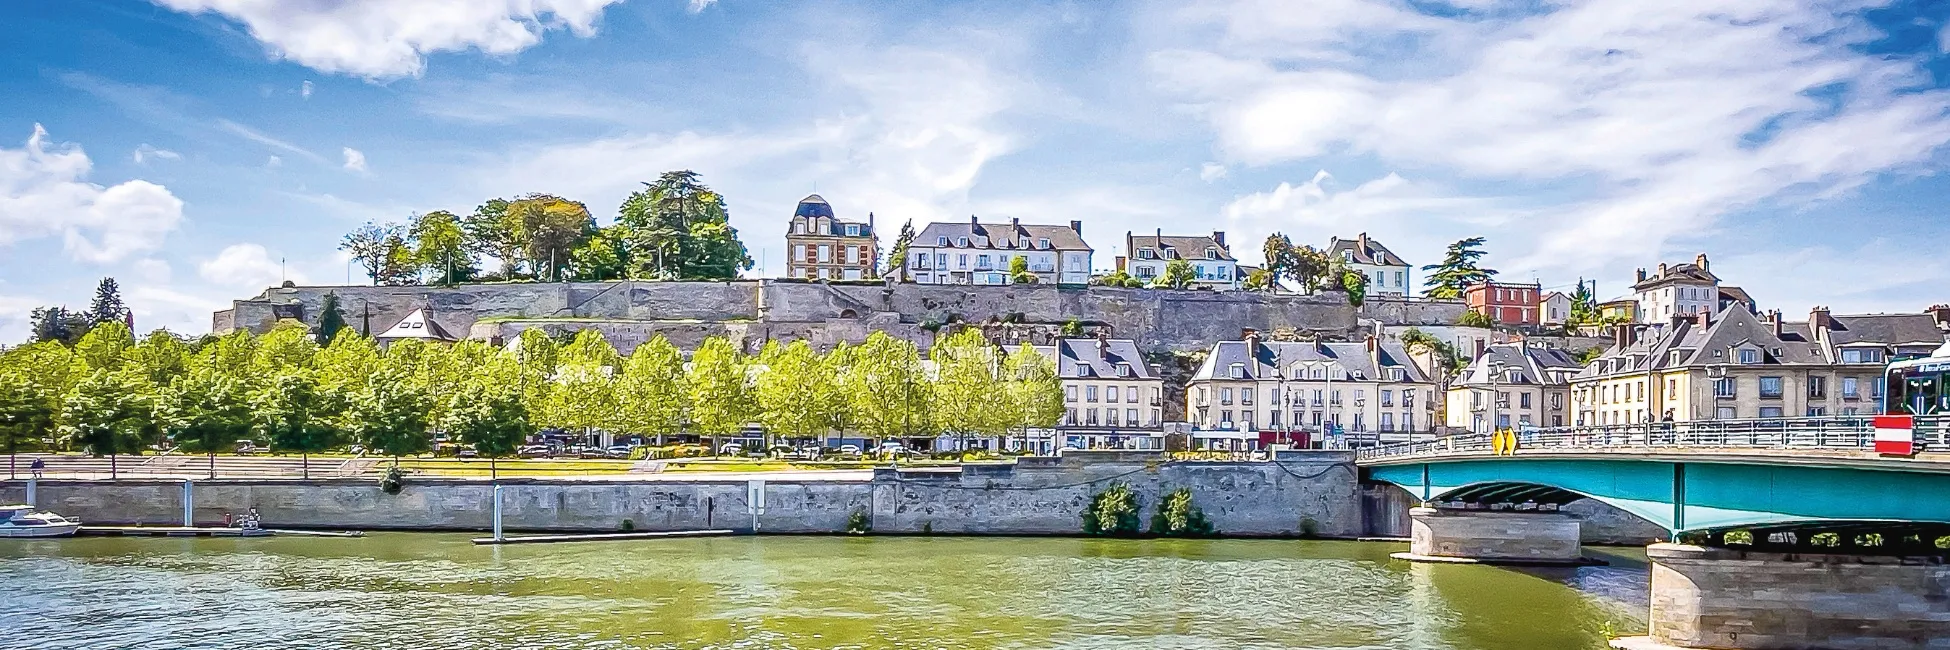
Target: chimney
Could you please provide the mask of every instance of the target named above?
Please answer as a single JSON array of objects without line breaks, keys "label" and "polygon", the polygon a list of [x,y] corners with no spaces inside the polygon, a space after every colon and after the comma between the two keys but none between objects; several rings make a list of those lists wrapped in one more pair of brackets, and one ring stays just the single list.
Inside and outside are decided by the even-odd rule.
[{"label": "chimney", "polygon": [[1367,335],[1365,339],[1366,350],[1368,354],[1370,362],[1375,369],[1377,374],[1377,379],[1379,379],[1382,366],[1380,358],[1380,343],[1378,338],[1372,335]]},{"label": "chimney", "polygon": [[1703,270],[1709,270],[1710,267],[1707,255],[1702,252],[1697,255],[1695,261],[1696,266]]},{"label": "chimney", "polygon": [[1212,235],[1213,240],[1221,247],[1226,246],[1225,239],[1225,233],[1222,231],[1214,231]]},{"label": "chimney", "polygon": [[1128,273],[1126,264],[1127,260],[1126,256],[1114,256],[1114,269],[1118,271],[1124,271]]},{"label": "chimney", "polygon": [[1012,237],[1014,231],[1020,230],[1020,219],[1011,217],[1011,221]]},{"label": "chimney", "polygon": [[1830,314],[1829,308],[1825,306],[1817,306],[1811,310],[1809,318],[1809,324],[1812,329],[1823,330],[1832,328],[1834,322]]},{"label": "chimney", "polygon": [[1642,267],[1637,269],[1636,270],[1636,277],[1637,281],[1644,281],[1646,278],[1646,269]]},{"label": "chimney", "polygon": [[1942,304],[1935,304],[1923,311],[1932,316],[1940,329],[1950,329],[1950,305]]},{"label": "chimney", "polygon": [[1244,328],[1241,332],[1241,337],[1246,343],[1248,349],[1249,355],[1256,355],[1257,348],[1259,347],[1260,337],[1258,330],[1250,328]]},{"label": "chimney", "polygon": [[1658,277],[1663,277],[1667,275],[1668,271],[1668,265],[1662,261],[1658,266]]},{"label": "chimney", "polygon": [[970,220],[971,227],[979,225],[976,215],[971,215]]},{"label": "chimney", "polygon": [[1097,353],[1099,358],[1108,358],[1108,334],[1104,329],[1099,329],[1096,333],[1096,345]]},{"label": "chimney", "polygon": [[1074,220],[1070,222],[1072,230],[1076,232],[1080,236],[1082,232],[1082,222],[1078,220]]},{"label": "chimney", "polygon": [[1774,336],[1778,339],[1783,334],[1783,313],[1779,310],[1771,310],[1769,313],[1769,318],[1771,322],[1771,329]]}]

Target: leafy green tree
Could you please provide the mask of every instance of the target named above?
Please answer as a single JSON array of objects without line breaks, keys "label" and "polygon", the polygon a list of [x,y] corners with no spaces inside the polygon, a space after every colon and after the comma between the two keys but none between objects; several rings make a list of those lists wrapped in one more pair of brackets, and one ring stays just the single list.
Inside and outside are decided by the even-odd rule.
[{"label": "leafy green tree", "polygon": [[546,425],[570,429],[580,429],[588,433],[597,428],[615,423],[619,418],[614,378],[622,359],[598,330],[591,328],[578,331],[570,344],[561,348],[552,387],[542,421]]},{"label": "leafy green tree", "polygon": [[689,390],[688,401],[691,405],[691,419],[697,431],[712,438],[713,453],[717,453],[719,437],[740,433],[755,417],[757,409],[748,370],[748,361],[732,342],[722,337],[706,338],[693,355],[685,384]]},{"label": "leafy green tree", "polygon": [[1050,429],[1058,425],[1067,411],[1058,370],[1054,361],[1026,343],[1006,356],[1004,370],[1010,412],[1025,441],[1031,429]]},{"label": "leafy green tree", "polygon": [[1267,275],[1259,284],[1261,290],[1278,292],[1279,288],[1278,278],[1293,271],[1298,261],[1294,258],[1297,252],[1291,240],[1282,233],[1276,232],[1267,236],[1262,248],[1265,261],[1261,271]]},{"label": "leafy green tree", "polygon": [[1357,307],[1361,306],[1365,299],[1370,280],[1365,273],[1342,266],[1338,268],[1339,288],[1345,292],[1350,305]]},{"label": "leafy green tree", "polygon": [[1488,316],[1478,311],[1471,309],[1463,312],[1456,322],[1456,325],[1466,327],[1490,328],[1495,326],[1495,322]]},{"label": "leafy green tree", "polygon": [[935,364],[937,377],[931,411],[942,431],[959,435],[965,443],[969,436],[1003,435],[1009,430],[1013,417],[1007,408],[996,408],[997,399],[1006,400],[999,377],[1000,354],[977,329],[962,330],[938,342],[928,353]]},{"label": "leafy green tree", "polygon": [[520,223],[509,212],[510,201],[497,198],[486,201],[473,213],[461,219],[461,226],[465,234],[465,247],[475,255],[496,258],[501,267],[494,275],[503,280],[515,279],[523,259],[523,243]]},{"label": "leafy green tree", "polygon": [[1012,258],[1010,262],[1010,282],[1016,284],[1035,284],[1041,279],[1035,274],[1029,271],[1027,257],[1018,255]]},{"label": "leafy green tree", "polygon": [[124,353],[128,363],[143,374],[150,383],[159,386],[165,386],[187,371],[193,352],[189,343],[166,330],[159,329],[153,331],[142,340]]},{"label": "leafy green tree", "polygon": [[1093,283],[1102,286],[1126,288],[1143,288],[1145,285],[1143,281],[1130,275],[1123,269],[1119,269],[1108,274],[1093,278]]},{"label": "leafy green tree", "polygon": [[1242,288],[1247,291],[1278,292],[1278,282],[1274,273],[1266,269],[1262,268],[1251,271],[1244,280]]},{"label": "leafy green tree", "polygon": [[53,438],[73,371],[72,352],[65,346],[57,342],[48,341],[24,345],[0,352],[0,444],[5,446],[10,457],[10,478],[15,470],[15,458],[22,445],[38,445],[44,439]]},{"label": "leafy green tree", "polygon": [[475,368],[449,400],[443,427],[462,443],[471,446],[479,455],[489,459],[491,479],[498,479],[498,458],[512,456],[531,431],[528,414],[522,402],[519,381],[522,368],[508,355],[494,355]]},{"label": "leafy green tree", "polygon": [[432,400],[412,380],[410,368],[383,362],[377,372],[367,379],[365,388],[351,396],[348,413],[349,431],[355,439],[369,449],[393,458],[395,468],[400,457],[426,453],[432,449],[428,417]]},{"label": "leafy green tree", "polygon": [[1282,273],[1285,278],[1294,282],[1307,293],[1313,293],[1319,290],[1329,279],[1339,277],[1334,274],[1335,262],[1328,253],[1308,245],[1302,245],[1292,248],[1283,263]]},{"label": "leafy green tree", "polygon": [[131,321],[132,315],[122,299],[117,282],[111,277],[105,277],[99,283],[93,300],[87,314],[94,325],[109,322],[123,323],[126,327]]},{"label": "leafy green tree", "polygon": [[310,368],[319,348],[304,325],[286,321],[274,327],[272,331],[257,339],[248,368],[252,377],[266,379],[292,369]]},{"label": "leafy green tree", "polygon": [[1430,356],[1438,372],[1433,373],[1439,377],[1445,377],[1465,366],[1468,362],[1454,345],[1417,328],[1410,328],[1401,334],[1400,339],[1405,349],[1412,354],[1426,354]]},{"label": "leafy green tree", "polygon": [[319,322],[314,342],[321,347],[328,345],[347,325],[339,300],[335,293],[328,293],[323,300]]},{"label": "leafy green tree", "polygon": [[256,431],[267,440],[272,450],[278,453],[297,453],[301,455],[301,475],[309,479],[309,454],[322,452],[341,444],[345,433],[330,415],[337,402],[331,393],[319,385],[317,371],[294,367],[274,376],[251,399],[252,414]]},{"label": "leafy green tree", "polygon": [[1188,261],[1181,258],[1168,262],[1163,273],[1153,281],[1152,287],[1157,288],[1184,289],[1189,287],[1197,280],[1192,265]]},{"label": "leafy green tree", "polygon": [[623,228],[599,228],[583,245],[572,252],[570,265],[571,279],[577,281],[594,281],[617,280],[627,277],[630,257]]},{"label": "leafy green tree", "polygon": [[908,278],[908,257],[912,242],[916,235],[911,219],[904,222],[888,257],[883,277],[894,277],[905,282]]},{"label": "leafy green tree", "polygon": [[383,241],[383,263],[375,283],[391,286],[403,286],[419,284],[421,266],[412,247],[395,226],[395,231]]},{"label": "leafy green tree", "polygon": [[754,396],[759,408],[759,418],[769,436],[787,435],[799,439],[816,437],[826,432],[833,424],[833,386],[838,382],[829,365],[802,339],[786,344],[768,343],[765,352],[761,354],[762,370],[757,374]]},{"label": "leafy green tree", "polygon": [[176,379],[163,393],[161,406],[166,412],[165,431],[179,450],[188,453],[203,453],[208,455],[209,478],[215,478],[214,456],[217,452],[231,449],[241,440],[249,439],[255,425],[247,388],[242,380],[208,364],[207,359],[199,359],[192,370]]},{"label": "leafy green tree", "polygon": [[709,280],[735,279],[740,271],[751,269],[752,262],[735,229],[730,227],[723,197],[700,182],[698,174],[688,170],[665,172],[655,182],[646,182],[643,189],[629,196],[620,207],[617,223],[627,231],[635,269],[631,276]]},{"label": "leafy green tree", "polygon": [[535,269],[537,279],[562,280],[562,267],[572,262],[572,252],[582,246],[596,230],[594,218],[582,203],[547,194],[529,194],[509,203],[506,208],[509,218],[519,225],[519,233],[524,255]]},{"label": "leafy green tree", "polygon": [[547,422],[547,414],[551,407],[549,400],[554,387],[554,379],[557,369],[560,346],[541,329],[531,328],[522,332],[518,337],[515,348],[516,359],[521,371],[521,384],[525,408],[537,425],[554,426]]},{"label": "leafy green tree", "polygon": [[684,362],[681,352],[661,334],[635,349],[625,362],[616,386],[618,406],[616,429],[657,435],[660,443],[665,432],[682,431],[687,410]]},{"label": "leafy green tree", "polygon": [[96,325],[75,344],[76,358],[82,365],[85,372],[106,369],[111,370],[120,368],[124,364],[126,352],[135,345],[129,329],[122,322],[111,321]]},{"label": "leafy green tree", "polygon": [[388,269],[395,247],[392,243],[396,240],[403,242],[399,235],[399,227],[395,224],[379,224],[367,222],[344,237],[338,249],[346,251],[364,269],[375,285],[380,284],[383,278],[389,277]]},{"label": "leafy green tree", "polygon": [[1471,285],[1489,281],[1499,272],[1493,269],[1480,268],[1477,263],[1487,253],[1480,248],[1486,240],[1482,237],[1470,237],[1453,243],[1447,247],[1444,258],[1441,262],[1420,267],[1427,273],[1425,280],[1424,296],[1429,298],[1448,299],[1460,298],[1465,288]]},{"label": "leafy green tree", "polygon": [[1578,287],[1570,297],[1570,309],[1566,323],[1573,326],[1597,324],[1601,319],[1590,284],[1580,277],[1578,283]]},{"label": "leafy green tree", "polygon": [[448,286],[471,280],[477,274],[474,259],[467,249],[466,234],[459,217],[447,211],[438,210],[411,217],[407,234],[410,239],[414,262],[437,278],[436,283]]},{"label": "leafy green tree", "polygon": [[70,311],[64,307],[40,307],[32,310],[30,316],[34,342],[58,342],[72,347],[93,325],[91,319],[83,312]]},{"label": "leafy green tree", "polygon": [[240,329],[216,338],[195,353],[200,357],[209,357],[206,362],[216,367],[241,369],[250,367],[257,355],[258,339],[249,331]]},{"label": "leafy green tree", "polygon": [[841,390],[848,405],[849,420],[864,434],[875,439],[918,437],[929,431],[929,407],[932,383],[925,371],[918,351],[914,345],[876,330],[859,346],[851,351],[852,360],[840,375]]},{"label": "leafy green tree", "polygon": [[82,450],[96,457],[109,456],[111,466],[111,479],[118,478],[117,456],[138,453],[145,444],[160,437],[161,425],[155,405],[155,389],[138,371],[101,368],[89,371],[77,384],[64,401],[61,419],[64,442],[71,448]]}]

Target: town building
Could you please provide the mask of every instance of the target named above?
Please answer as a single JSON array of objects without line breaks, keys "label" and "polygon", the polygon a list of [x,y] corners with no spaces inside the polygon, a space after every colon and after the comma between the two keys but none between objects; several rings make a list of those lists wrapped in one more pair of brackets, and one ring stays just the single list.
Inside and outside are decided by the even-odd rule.
[{"label": "town building", "polygon": [[1349,269],[1365,274],[1370,280],[1366,295],[1377,296],[1404,296],[1408,294],[1412,279],[1410,265],[1397,255],[1377,241],[1370,239],[1366,233],[1361,233],[1355,239],[1343,240],[1336,237],[1331,239],[1325,252],[1330,257],[1340,259]]},{"label": "town building", "polygon": [[1920,314],[1833,315],[1817,307],[1805,322],[1785,322],[1778,310],[1759,317],[1743,309],[1728,310],[1710,318],[1704,314],[1672,317],[1667,323],[1619,326],[1614,344],[1571,380],[1576,424],[1610,425],[1662,420],[1688,421],[1873,414],[1883,393],[1882,370],[1888,359],[1926,356],[1944,342],[1944,317],[1950,317],[1950,310]]},{"label": "town building", "polygon": [[1693,263],[1671,265],[1661,262],[1654,273],[1650,274],[1643,268],[1638,269],[1633,287],[1638,323],[1665,323],[1675,316],[1705,315],[1710,321],[1721,309],[1719,278],[1711,272],[1706,253],[1699,253]]},{"label": "town building", "polygon": [[1495,323],[1507,325],[1524,325],[1535,326],[1541,324],[1539,295],[1541,288],[1538,283],[1510,283],[1490,281],[1471,285],[1464,289],[1463,297],[1469,309],[1485,316]]},{"label": "town building", "polygon": [[1565,426],[1571,422],[1570,380],[1583,368],[1570,353],[1561,349],[1533,346],[1521,343],[1492,345],[1465,368],[1448,384],[1445,400],[1446,423],[1451,429],[1483,433],[1498,429]]},{"label": "town building", "polygon": [[382,348],[401,340],[412,339],[426,342],[447,344],[459,341],[460,337],[456,336],[434,319],[430,309],[422,308],[410,312],[394,325],[373,338]]},{"label": "town building", "polygon": [[[1100,338],[1061,338],[1048,345],[1035,346],[1037,351],[1054,360],[1063,388],[1066,406],[1065,416],[1056,429],[1054,446],[1081,449],[1163,449],[1163,381],[1157,371],[1145,362],[1135,340]],[[1041,453],[1053,453],[1055,449],[1037,449]]]},{"label": "town building", "polygon": [[1638,302],[1634,297],[1624,296],[1598,303],[1596,309],[1600,319],[1609,322],[1622,322],[1626,323],[1637,322],[1638,316]]},{"label": "town building", "polygon": [[1541,323],[1545,325],[1562,325],[1569,322],[1572,304],[1571,296],[1559,291],[1552,291],[1540,298],[1538,305]]},{"label": "town building", "polygon": [[1277,443],[1307,446],[1365,445],[1405,440],[1431,432],[1435,384],[1425,369],[1415,364],[1400,343],[1368,337],[1363,342],[1263,342],[1256,331],[1247,330],[1241,340],[1219,342],[1212,347],[1201,367],[1188,382],[1187,407],[1195,447],[1209,449],[1256,449]]},{"label": "town building", "polygon": [[1148,284],[1164,274],[1166,267],[1174,260],[1186,260],[1193,270],[1196,279],[1192,287],[1219,290],[1238,289],[1243,279],[1239,265],[1227,246],[1224,231],[1215,231],[1209,236],[1166,236],[1159,230],[1151,235],[1134,235],[1127,230],[1123,270],[1129,275]]},{"label": "town building", "polygon": [[1746,310],[1750,313],[1758,315],[1760,311],[1754,298],[1741,287],[1721,284],[1718,288],[1718,303],[1720,312],[1738,307]]},{"label": "town building", "polygon": [[1014,218],[1007,223],[981,223],[972,215],[967,222],[934,222],[927,225],[909,245],[907,270],[912,282],[923,284],[997,285],[1009,284],[1012,259],[1020,257],[1026,260],[1027,270],[1038,277],[1039,282],[1074,285],[1087,284],[1090,278],[1092,249],[1081,237],[1081,221],[1072,221],[1069,226],[1025,224]]},{"label": "town building", "polygon": [[818,194],[811,194],[797,204],[786,236],[788,255],[786,277],[813,280],[861,280],[875,277],[879,261],[879,247],[871,213],[865,222],[849,221],[837,218],[830,204]]}]

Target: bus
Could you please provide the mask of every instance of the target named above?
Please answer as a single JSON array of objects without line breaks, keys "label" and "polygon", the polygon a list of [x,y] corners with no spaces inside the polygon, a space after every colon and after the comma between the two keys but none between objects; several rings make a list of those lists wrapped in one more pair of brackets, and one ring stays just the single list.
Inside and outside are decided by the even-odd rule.
[{"label": "bus", "polygon": [[1946,391],[1945,382],[1950,374],[1950,344],[1927,357],[1891,362],[1885,370],[1885,390],[1880,412],[1890,415],[1934,415],[1950,412],[1950,391]]}]

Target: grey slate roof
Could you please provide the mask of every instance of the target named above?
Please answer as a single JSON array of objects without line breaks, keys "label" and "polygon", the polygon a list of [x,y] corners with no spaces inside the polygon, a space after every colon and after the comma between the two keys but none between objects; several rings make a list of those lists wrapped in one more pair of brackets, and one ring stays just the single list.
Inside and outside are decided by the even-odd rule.
[{"label": "grey slate roof", "polygon": [[1168,249],[1177,249],[1179,258],[1190,260],[1205,259],[1205,251],[1208,247],[1217,249],[1218,260],[1229,261],[1236,261],[1229,251],[1228,247],[1220,243],[1213,236],[1133,235],[1127,234],[1127,254],[1132,259],[1137,259],[1137,251],[1141,248],[1151,248],[1159,253],[1157,259],[1166,259],[1163,250]]},{"label": "grey slate roof", "polygon": [[1633,286],[1635,290],[1642,290],[1670,283],[1684,281],[1717,284],[1720,279],[1708,270],[1694,263],[1682,263],[1668,266],[1663,274],[1654,275],[1649,273],[1644,280],[1636,282]]},{"label": "grey slate roof", "polygon": [[[1771,324],[1744,310],[1729,310],[1704,329],[1692,320],[1646,326],[1636,342],[1622,349],[1615,345],[1577,375],[1581,378],[1596,377],[1661,369],[1737,363],[1736,347],[1756,347],[1761,350],[1761,365],[1806,364],[1828,364],[1828,359],[1814,339],[1808,323],[1783,323],[1781,334],[1776,336]],[[1674,362],[1671,352],[1681,352],[1678,362]]]},{"label": "grey slate roof", "polygon": [[[1341,258],[1344,250],[1353,252],[1353,261],[1357,263],[1390,266],[1408,266],[1405,261],[1377,241],[1366,237],[1365,232],[1355,239],[1344,240],[1337,238],[1331,239],[1326,253],[1332,258]],[[1362,246],[1364,240],[1366,245]]]},{"label": "grey slate roof", "polygon": [[[1067,338],[1058,340],[1052,345],[1035,346],[1038,352],[1055,359],[1060,379],[1154,379],[1158,378],[1144,360],[1135,341],[1127,339],[1109,339],[1104,341],[1101,353],[1098,338]],[[1129,375],[1120,377],[1117,370],[1120,366],[1129,368]]]},{"label": "grey slate roof", "polygon": [[1938,328],[1933,315],[1921,314],[1907,314],[1836,315],[1831,317],[1833,324],[1829,329],[1830,341],[1836,345],[1846,345],[1856,343],[1880,343],[1890,345],[1941,345],[1944,341],[1944,332]]},{"label": "grey slate roof", "polygon": [[1366,380],[1389,381],[1382,369],[1402,368],[1404,382],[1430,382],[1428,376],[1412,362],[1404,347],[1398,342],[1393,341],[1380,343],[1378,368],[1366,349],[1366,344],[1357,342],[1318,343],[1306,342],[1261,342],[1255,353],[1248,353],[1246,341],[1223,341],[1215,344],[1193,380],[1231,380],[1229,367],[1236,363],[1245,364],[1245,379],[1277,379],[1281,377],[1280,363],[1289,366],[1302,362],[1334,361],[1357,379]]},{"label": "grey slate roof", "polygon": [[[917,235],[912,246],[927,247],[939,247],[940,238],[946,236],[949,248],[962,248],[956,244],[962,236],[969,239],[968,249],[1013,250],[1034,250],[1038,239],[1049,239],[1051,250],[1089,251],[1093,249],[1081,238],[1080,233],[1068,226],[1026,224],[1013,221],[1005,223],[931,222]],[[1029,237],[1029,248],[1017,247],[1018,237]]]},{"label": "grey slate roof", "polygon": [[1501,364],[1504,374],[1494,382],[1503,385],[1565,385],[1569,377],[1578,374],[1582,367],[1566,350],[1511,344],[1497,344],[1486,348],[1484,354],[1464,368],[1454,385],[1466,386],[1491,384],[1491,364]]}]

